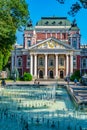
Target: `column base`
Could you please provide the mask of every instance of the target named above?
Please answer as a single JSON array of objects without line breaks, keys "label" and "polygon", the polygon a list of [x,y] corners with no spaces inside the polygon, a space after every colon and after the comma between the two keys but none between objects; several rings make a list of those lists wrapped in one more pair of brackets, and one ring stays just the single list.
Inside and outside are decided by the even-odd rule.
[{"label": "column base", "polygon": [[37,76],[33,76],[35,80],[36,78],[37,80]]},{"label": "column base", "polygon": [[44,79],[47,79],[49,77],[45,76],[44,75]]},{"label": "column base", "polygon": [[58,78],[59,80],[59,76],[55,76],[56,81]]}]

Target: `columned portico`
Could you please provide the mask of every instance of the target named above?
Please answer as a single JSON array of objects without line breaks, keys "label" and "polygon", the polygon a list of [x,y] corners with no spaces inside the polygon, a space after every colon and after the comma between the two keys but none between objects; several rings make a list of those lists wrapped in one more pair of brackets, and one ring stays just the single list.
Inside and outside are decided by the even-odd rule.
[{"label": "columned portico", "polygon": [[[47,62],[49,62],[48,57],[49,59],[48,54],[51,55],[52,58],[52,54],[50,53],[51,54],[48,53],[47,55],[47,53],[42,56],[42,53],[41,56],[45,58],[42,59],[44,59],[44,63],[41,67],[38,63],[37,65],[37,61],[40,60],[38,58],[38,54],[39,56],[41,55],[37,53],[37,54],[31,54],[31,59],[30,64],[31,68],[30,66],[30,73],[35,77],[33,78],[38,78],[38,72],[39,74],[37,67],[38,69],[38,64],[39,66],[39,70],[43,71],[43,73],[44,77],[41,78],[47,79],[49,76],[49,72],[52,70],[54,74],[54,78],[56,79],[61,78],[60,75],[60,71],[63,71],[63,78],[64,76],[68,76],[68,75],[73,73],[73,55],[69,54],[64,54],[63,55],[59,53],[57,54],[55,54],[54,59],[54,68],[53,66],[49,66],[51,65]],[[59,57],[64,57],[64,55],[66,55],[65,59],[63,59],[67,61],[65,63],[62,67],[60,64],[61,64],[60,59],[61,58]],[[70,62],[69,61],[70,59]],[[70,64],[70,67],[69,65]],[[51,68],[53,69],[50,69]]]},{"label": "columned portico", "polygon": [[[69,47],[67,51],[66,45],[65,47],[62,43],[58,44],[57,41],[53,40],[49,40],[43,43],[40,43],[40,45],[34,45],[34,47],[32,47],[30,54],[31,58],[30,63],[30,67],[31,65],[30,71],[33,77],[37,79],[37,78],[46,79],[51,78],[49,79],[53,78],[51,79],[57,79],[61,78],[62,79],[66,76],[68,76],[73,73],[73,50],[70,48]],[[60,50],[59,48],[61,48],[61,52]],[[35,47],[35,51],[34,49]]]}]

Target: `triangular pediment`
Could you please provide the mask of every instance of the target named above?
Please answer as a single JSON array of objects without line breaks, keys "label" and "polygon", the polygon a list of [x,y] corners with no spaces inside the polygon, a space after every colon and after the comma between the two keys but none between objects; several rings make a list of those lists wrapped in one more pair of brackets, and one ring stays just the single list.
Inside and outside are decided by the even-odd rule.
[{"label": "triangular pediment", "polygon": [[35,45],[32,46],[31,49],[73,49],[71,46],[65,43],[61,42],[61,41],[54,38],[49,38],[45,40],[40,42]]}]

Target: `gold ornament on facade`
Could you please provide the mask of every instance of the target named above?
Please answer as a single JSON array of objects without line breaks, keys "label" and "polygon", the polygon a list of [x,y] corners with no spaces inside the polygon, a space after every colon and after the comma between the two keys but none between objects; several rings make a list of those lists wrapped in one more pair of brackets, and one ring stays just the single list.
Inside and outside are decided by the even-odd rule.
[{"label": "gold ornament on facade", "polygon": [[59,66],[59,69],[65,69],[65,66]]}]

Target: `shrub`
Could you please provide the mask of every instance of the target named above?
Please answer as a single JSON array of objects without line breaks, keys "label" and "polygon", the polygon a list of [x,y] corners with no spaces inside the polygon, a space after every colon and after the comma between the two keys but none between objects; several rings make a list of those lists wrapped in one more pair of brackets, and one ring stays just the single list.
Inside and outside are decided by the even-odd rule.
[{"label": "shrub", "polygon": [[29,73],[25,72],[23,78],[24,81],[31,81],[32,79],[32,75]]},{"label": "shrub", "polygon": [[81,78],[80,74],[80,70],[77,70],[71,75],[70,80],[73,81],[74,81],[75,77],[79,82],[80,77]]}]

